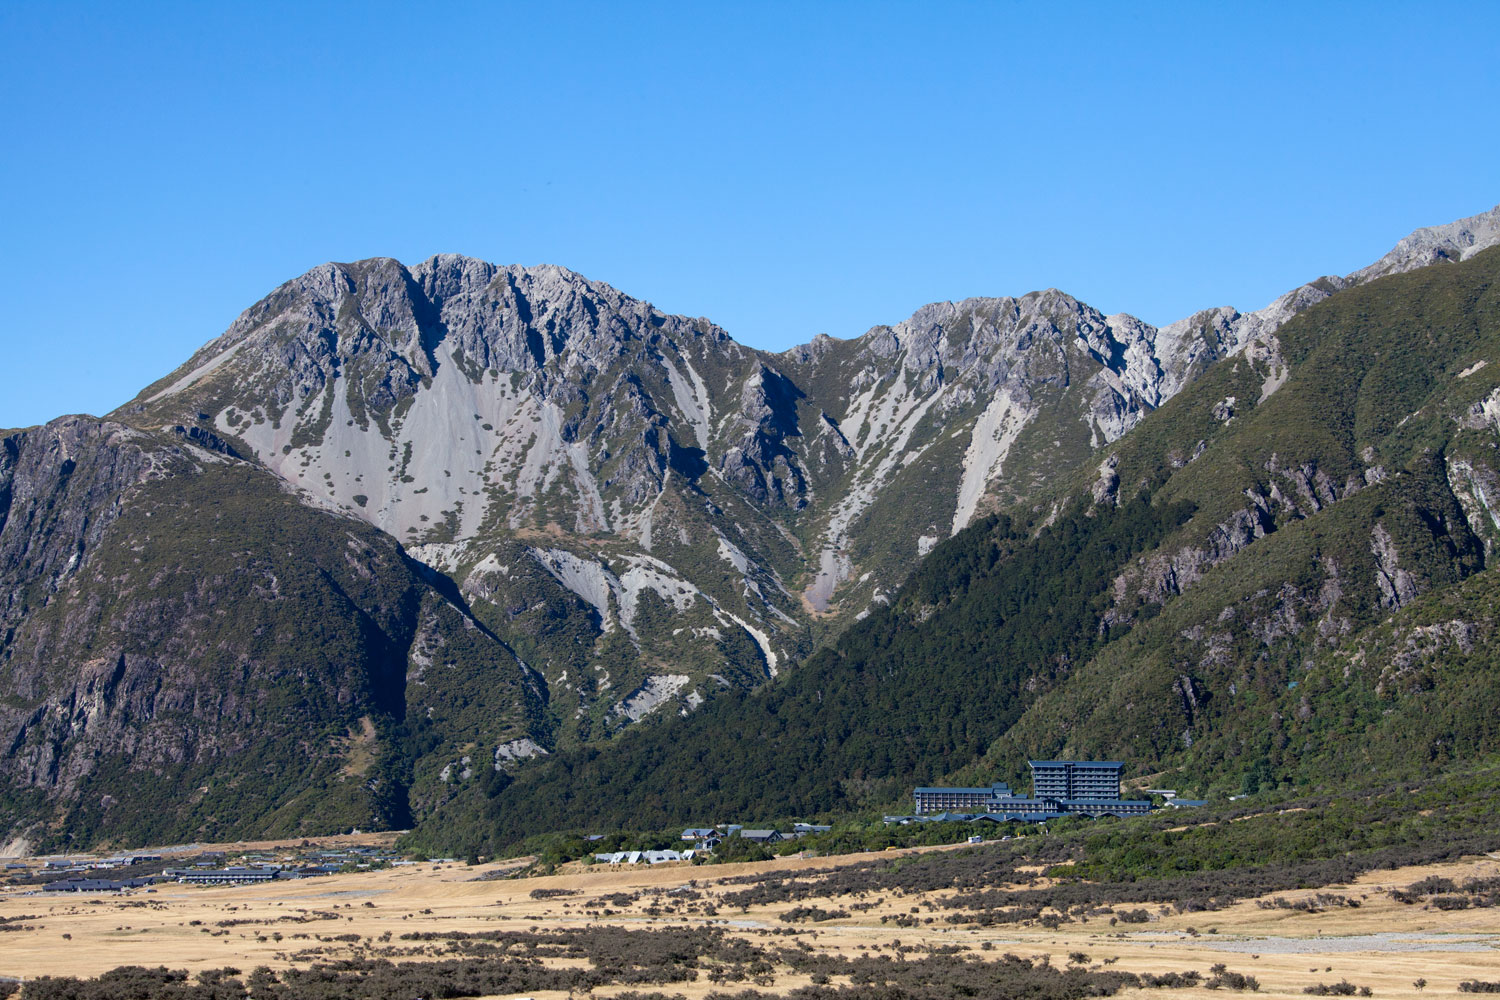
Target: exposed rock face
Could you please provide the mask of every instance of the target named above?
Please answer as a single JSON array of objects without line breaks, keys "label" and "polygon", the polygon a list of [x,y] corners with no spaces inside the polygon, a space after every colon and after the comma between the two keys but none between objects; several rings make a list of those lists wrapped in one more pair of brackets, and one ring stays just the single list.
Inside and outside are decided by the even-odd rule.
[{"label": "exposed rock face", "polygon": [[1350,275],[1349,280],[1356,282],[1366,281],[1389,274],[1400,273],[1437,263],[1465,260],[1485,249],[1500,243],[1500,205],[1487,212],[1444,225],[1418,229],[1402,240],[1387,254],[1378,261]]},{"label": "exposed rock face", "polygon": [[1496,543],[1500,538],[1500,478],[1492,464],[1475,458],[1447,456],[1445,462],[1448,484],[1462,508],[1469,528],[1482,541],[1487,561],[1494,556]]},{"label": "exposed rock face", "polygon": [[1411,601],[1418,593],[1417,582],[1413,575],[1400,565],[1399,558],[1390,533],[1383,524],[1377,524],[1372,531],[1370,547],[1376,561],[1376,580],[1381,593],[1381,606],[1389,608],[1397,608]]},{"label": "exposed rock face", "polygon": [[[1201,370],[1320,296],[1296,293],[1258,314],[1216,310],[1160,331],[1125,314],[1107,317],[1059,291],[929,305],[904,322],[843,343],[826,337],[776,357],[743,348],[711,324],[661,314],[647,305],[560,268],[501,268],[464,258],[437,257],[409,270],[389,259],[323,267],[285,285],[122,414],[135,422],[192,421],[197,414],[287,480],[417,546],[463,546],[464,557],[448,553],[442,568],[465,575],[494,538],[532,529],[602,539],[619,555],[652,552],[682,572],[665,550],[724,538],[743,554],[759,588],[782,592],[780,606],[714,594],[783,634],[802,610],[852,612],[898,581],[910,553],[886,561],[859,537],[897,520],[916,539],[956,532],[1000,494],[1020,496],[1123,433]],[[686,502],[674,531],[664,531],[662,499],[669,493]],[[767,530],[765,518],[786,516],[806,555],[788,552],[785,529]],[[790,633],[762,656],[794,652],[804,640]],[[924,484],[920,491],[891,490],[898,480]]]},{"label": "exposed rock face", "polygon": [[0,566],[8,578],[0,597],[0,628],[16,628],[35,604],[44,606],[119,514],[119,494],[150,476],[159,477],[168,472],[168,462],[150,446],[141,447],[146,435],[130,427],[78,418],[63,418],[46,426],[18,432],[0,439]]}]

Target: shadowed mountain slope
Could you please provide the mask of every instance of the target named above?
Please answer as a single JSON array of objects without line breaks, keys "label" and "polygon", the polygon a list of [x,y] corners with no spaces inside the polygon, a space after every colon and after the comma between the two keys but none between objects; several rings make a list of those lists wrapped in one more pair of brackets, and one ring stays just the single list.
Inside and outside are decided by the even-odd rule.
[{"label": "shadowed mountain slope", "polygon": [[531,735],[542,715],[542,688],[506,647],[482,630],[392,539],[358,520],[310,507],[268,472],[232,456],[222,442],[193,433],[149,433],[106,421],[67,418],[0,438],[1,541],[6,545],[0,657],[6,684],[0,719],[5,749],[0,813],[12,831],[82,845],[102,839],[163,840],[316,832],[355,826],[407,826],[414,804],[408,796],[407,718],[443,732],[496,743]]}]

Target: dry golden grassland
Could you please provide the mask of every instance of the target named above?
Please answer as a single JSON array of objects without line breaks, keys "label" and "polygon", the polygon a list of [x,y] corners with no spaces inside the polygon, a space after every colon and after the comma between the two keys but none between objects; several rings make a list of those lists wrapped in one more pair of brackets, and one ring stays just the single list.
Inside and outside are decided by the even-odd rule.
[{"label": "dry golden grassland", "polygon": [[[1098,916],[1048,929],[1040,925],[954,926],[924,905],[944,892],[885,896],[877,906],[823,922],[790,924],[778,918],[795,904],[779,903],[741,909],[719,901],[714,915],[684,913],[669,891],[686,887],[705,894],[698,905],[713,905],[728,877],[771,873],[788,878],[870,859],[870,854],[846,858],[792,859],[724,866],[597,866],[543,878],[475,880],[507,866],[422,865],[239,887],[194,887],[170,883],[117,895],[44,894],[24,887],[0,891],[0,918],[27,917],[21,929],[0,934],[0,975],[28,978],[44,975],[94,976],[121,965],[163,965],[195,972],[224,966],[284,968],[337,958],[388,954],[405,933],[547,929],[609,924],[629,928],[682,928],[685,934],[711,923],[751,939],[794,928],[777,942],[853,956],[905,946],[960,946],[983,958],[1011,953],[1031,959],[1045,954],[1056,968],[1073,964],[1142,973],[1198,971],[1206,976],[1217,962],[1258,979],[1262,996],[1302,997],[1304,986],[1347,980],[1381,998],[1417,996],[1416,980],[1426,980],[1426,993],[1452,995],[1462,979],[1500,980],[1500,907],[1449,911],[1397,902],[1388,893],[1433,875],[1458,879],[1500,877],[1500,862],[1484,856],[1450,864],[1372,873],[1349,885],[1275,894],[1290,902],[1325,891],[1360,899],[1358,908],[1339,907],[1312,913],[1243,901],[1218,912],[1171,914],[1152,906],[1150,923],[1113,926]],[[701,979],[665,988],[693,999],[723,987]],[[1225,996],[1201,986],[1154,993],[1172,997]],[[780,992],[806,984],[806,977],[781,975],[767,989]],[[899,928],[880,919],[915,915],[924,922]],[[407,961],[436,953],[418,944],[404,949]],[[797,903],[841,910],[849,899]],[[620,894],[643,894],[632,902],[620,903]]]}]

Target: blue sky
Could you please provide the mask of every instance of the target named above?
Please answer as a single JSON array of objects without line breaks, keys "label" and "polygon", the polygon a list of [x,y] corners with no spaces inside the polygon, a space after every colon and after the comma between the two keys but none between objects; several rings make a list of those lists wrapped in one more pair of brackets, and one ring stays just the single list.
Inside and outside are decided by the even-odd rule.
[{"label": "blue sky", "polygon": [[9,288],[0,317],[0,428],[115,407],[179,363],[275,285],[323,261],[460,252],[503,263],[560,263],[674,312],[709,316],[746,344],[781,350],[821,332],[848,338],[936,300],[1060,287],[1098,307],[1163,323],[1212,304],[1256,308],[1303,280],[1368,264],[1410,229],[1480,212],[1500,202],[1500,72],[1493,54],[1500,4],[1405,5],[843,4],[58,4],[0,3],[0,258]]}]

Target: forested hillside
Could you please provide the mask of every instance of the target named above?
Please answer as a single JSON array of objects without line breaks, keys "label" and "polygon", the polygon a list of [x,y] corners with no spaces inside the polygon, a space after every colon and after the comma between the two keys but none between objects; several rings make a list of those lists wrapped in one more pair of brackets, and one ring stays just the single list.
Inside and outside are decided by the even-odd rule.
[{"label": "forested hillside", "polygon": [[0,829],[26,831],[12,848],[245,837],[408,825],[424,803],[412,786],[413,749],[527,737],[539,717],[539,688],[510,650],[465,615],[450,586],[407,557],[393,539],[356,519],[329,515],[303,503],[265,470],[237,459],[220,440],[181,433],[148,434],[106,421],[71,418],[0,438],[0,523],[23,529],[3,534],[0,581],[11,600],[0,606],[0,668],[8,685],[0,697]]},{"label": "forested hillside", "polygon": [[447,804],[418,838],[455,847],[499,846],[538,830],[754,820],[901,804],[910,785],[947,776],[1020,779],[1026,757],[1069,754],[1125,759],[1132,771],[1199,791],[1250,791],[1272,784],[1325,782],[1356,771],[1419,772],[1494,746],[1500,731],[1500,646],[1494,642],[1498,586],[1485,568],[1500,532],[1497,422],[1500,418],[1500,252],[1490,250],[1462,263],[1388,277],[1331,297],[1210,370],[1101,455],[1102,463],[1047,495],[971,527],[934,551],[895,597],[798,670],[748,696],[724,699],[693,716],[631,732],[608,747],[563,754],[512,779],[500,775]]},{"label": "forested hillside", "polygon": [[550,828],[625,827],[903,808],[914,782],[1022,777],[1029,755],[1116,756],[1187,789],[1235,790],[1457,757],[1491,744],[1491,583],[1483,571],[1499,538],[1500,357],[1492,286],[1500,210],[1412,234],[1371,268],[1298,286],[1256,313],[1215,307],[1161,328],[1094,309],[1057,290],[924,306],[905,321],[842,342],[825,337],[777,355],[744,347],[709,321],[674,315],[560,267],[502,267],[458,256],[323,265],[277,288],[186,362],[107,418],[71,417],[0,435],[0,843],[22,850],[418,825],[420,841],[441,851],[489,849]]}]

